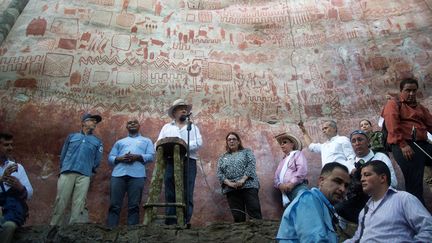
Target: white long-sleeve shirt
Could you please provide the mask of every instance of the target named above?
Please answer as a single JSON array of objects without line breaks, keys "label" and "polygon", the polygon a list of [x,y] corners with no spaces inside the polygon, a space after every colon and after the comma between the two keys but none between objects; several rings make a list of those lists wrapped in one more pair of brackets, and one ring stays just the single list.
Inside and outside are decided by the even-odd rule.
[{"label": "white long-sleeve shirt", "polygon": [[[31,198],[33,193],[33,189],[25,171],[24,167],[21,164],[17,163],[18,168],[17,171],[12,173],[11,176],[15,176],[26,189],[27,191],[27,199],[29,199]],[[4,166],[0,166],[0,173],[2,176],[4,172],[10,163],[15,163],[7,159],[7,161],[2,165]],[[7,191],[11,188],[10,187],[7,183],[4,183],[5,190]],[[0,187],[0,191],[2,190]]]},{"label": "white long-sleeve shirt", "polygon": [[347,137],[337,135],[323,143],[310,143],[309,148],[310,152],[321,153],[322,167],[326,164],[332,162],[337,162],[346,166],[350,169],[350,165],[349,161],[356,157],[350,141]]},{"label": "white long-sleeve shirt", "polygon": [[[187,142],[187,135],[188,137],[187,125],[185,125],[181,128],[178,127],[175,123],[175,121],[172,121],[172,122],[165,124],[162,128],[158,137],[157,141],[158,141],[163,138],[170,137],[176,137],[180,138],[185,141],[186,144]],[[190,158],[197,159],[197,153],[198,149],[202,146],[203,140],[202,142],[202,137],[198,128],[195,124],[191,124],[191,128],[189,140],[190,154]]]}]

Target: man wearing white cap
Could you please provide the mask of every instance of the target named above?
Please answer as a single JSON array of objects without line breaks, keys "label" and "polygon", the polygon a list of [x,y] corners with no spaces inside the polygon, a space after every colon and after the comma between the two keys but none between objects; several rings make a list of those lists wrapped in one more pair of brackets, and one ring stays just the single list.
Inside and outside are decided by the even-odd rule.
[{"label": "man wearing white cap", "polygon": [[[195,124],[191,124],[191,128],[189,136],[189,144],[190,154],[189,162],[187,162],[187,158],[184,159],[185,167],[184,175],[185,181],[184,185],[187,202],[187,214],[185,218],[185,223],[189,226],[193,211],[193,194],[196,175],[197,170],[196,166],[197,154],[198,149],[202,146],[202,138],[199,129]],[[192,105],[188,104],[182,99],[176,99],[168,110],[168,114],[173,120],[172,122],[165,124],[161,130],[157,140],[168,137],[178,137],[187,142],[188,138],[188,129],[187,131],[188,123],[187,118],[190,117]],[[166,158],[167,160],[166,171],[164,180],[165,188],[165,199],[167,203],[171,203],[175,202],[174,171],[173,162],[173,158]],[[176,215],[176,207],[166,207],[166,216]],[[167,219],[165,224],[175,224],[177,220],[173,219]]]},{"label": "man wearing white cap", "polygon": [[100,163],[102,156],[103,148],[102,141],[92,133],[97,124],[103,119],[98,115],[92,115],[87,113],[82,116],[81,121],[82,128],[80,132],[72,133],[68,136],[63,146],[60,157],[60,176],[57,185],[57,195],[54,204],[54,209],[50,225],[61,225],[63,221],[64,212],[72,196],[71,213],[69,224],[78,223],[86,223],[87,219],[85,207],[86,198],[90,182],[90,178]]}]

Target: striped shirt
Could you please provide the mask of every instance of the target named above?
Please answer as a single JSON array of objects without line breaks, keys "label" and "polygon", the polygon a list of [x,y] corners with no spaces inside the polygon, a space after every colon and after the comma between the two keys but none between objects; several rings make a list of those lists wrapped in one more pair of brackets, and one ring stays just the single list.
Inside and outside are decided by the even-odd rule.
[{"label": "striped shirt", "polygon": [[[366,242],[431,242],[432,236],[432,216],[416,197],[404,191],[398,191],[390,187],[383,198],[375,203],[371,198],[366,205],[369,209],[365,215],[365,209],[362,210],[359,216],[359,226],[353,238],[345,241],[343,243]],[[361,234],[362,228],[364,225],[363,234]]]}]

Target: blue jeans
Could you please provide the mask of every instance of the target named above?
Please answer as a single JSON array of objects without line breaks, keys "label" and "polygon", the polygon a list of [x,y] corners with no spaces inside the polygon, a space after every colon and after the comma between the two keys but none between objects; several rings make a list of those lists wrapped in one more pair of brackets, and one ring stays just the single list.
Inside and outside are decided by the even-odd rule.
[{"label": "blue jeans", "polygon": [[120,177],[111,177],[110,198],[110,204],[107,222],[107,225],[111,227],[119,225],[119,218],[125,194],[127,191],[128,199],[128,215],[127,224],[132,225],[139,224],[139,213],[141,200],[142,196],[142,192],[144,187],[145,177],[136,178],[128,176],[124,176]]},{"label": "blue jeans", "polygon": [[[187,207],[187,214],[185,214],[185,224],[189,223],[191,219],[193,211],[193,195],[196,175],[197,171],[196,160],[191,158],[188,164],[186,174],[186,163],[187,159],[185,156],[184,160],[184,196],[187,201],[186,203]],[[164,178],[165,190],[165,201],[168,203],[175,203],[175,195],[174,172],[174,166],[172,157],[171,158],[166,159],[166,169]],[[166,215],[169,216],[176,215],[176,207],[166,207]],[[166,222],[168,225],[177,223],[176,219],[167,219]]]}]

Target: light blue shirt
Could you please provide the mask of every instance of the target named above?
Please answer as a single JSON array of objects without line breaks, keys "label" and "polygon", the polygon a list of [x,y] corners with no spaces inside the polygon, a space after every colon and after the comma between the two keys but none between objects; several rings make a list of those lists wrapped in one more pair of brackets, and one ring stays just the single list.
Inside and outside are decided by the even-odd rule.
[{"label": "light blue shirt", "polygon": [[[112,174],[113,177],[120,177],[125,175],[137,178],[146,177],[146,173],[145,164],[153,161],[154,157],[154,147],[152,141],[148,138],[138,135],[133,137],[129,136],[119,140],[115,143],[109,155],[108,160],[109,164],[114,167]],[[115,164],[114,162],[117,157],[124,155],[128,153],[141,155],[143,162],[139,161],[135,161],[132,163],[119,163]]]},{"label": "light blue shirt", "polygon": [[[371,198],[366,205],[369,208],[365,216],[365,208],[359,213],[359,226],[353,238],[345,241],[343,243],[366,242],[392,242],[396,243],[403,242],[432,242],[432,216],[416,197],[404,191],[398,191],[390,187],[382,200],[378,200],[375,204]],[[359,241],[362,224],[364,226],[363,235]]]},{"label": "light blue shirt", "polygon": [[81,132],[73,133],[68,136],[63,146],[61,154],[60,161],[61,173],[68,172],[76,172],[86,176],[91,176],[93,172],[95,172],[100,163],[102,156],[103,150],[103,146],[101,140],[95,136],[91,134],[85,134]]},{"label": "light blue shirt", "polygon": [[284,211],[279,229],[276,238],[280,242],[286,243],[321,242],[329,242],[334,243],[338,242],[338,239],[332,223],[332,216],[335,209],[317,187],[310,190],[305,190],[294,199]]}]

